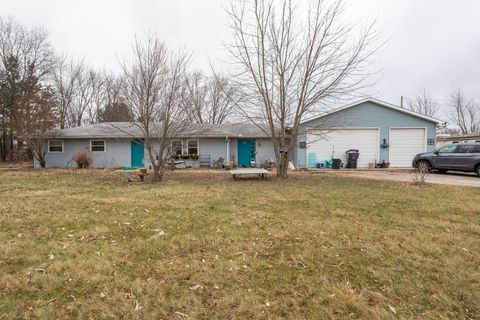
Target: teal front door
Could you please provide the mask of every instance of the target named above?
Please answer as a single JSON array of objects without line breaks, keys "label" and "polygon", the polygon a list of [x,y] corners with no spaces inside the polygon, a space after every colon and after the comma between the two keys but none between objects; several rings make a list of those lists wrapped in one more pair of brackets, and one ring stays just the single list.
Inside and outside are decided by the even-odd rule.
[{"label": "teal front door", "polygon": [[144,144],[143,140],[139,140],[137,139],[131,141],[131,166],[134,167],[143,167],[144,165],[143,161],[144,157]]},{"label": "teal front door", "polygon": [[255,140],[253,139],[239,139],[238,142],[238,166],[248,166],[248,167],[252,166],[252,162],[255,162],[256,156]]}]

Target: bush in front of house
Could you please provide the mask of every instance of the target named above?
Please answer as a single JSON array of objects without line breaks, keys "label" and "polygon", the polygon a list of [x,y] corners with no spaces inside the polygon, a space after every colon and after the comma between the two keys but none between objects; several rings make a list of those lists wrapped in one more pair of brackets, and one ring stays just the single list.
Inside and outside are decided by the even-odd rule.
[{"label": "bush in front of house", "polygon": [[91,154],[88,150],[84,149],[83,149],[76,152],[72,159],[74,161],[77,163],[77,167],[81,169],[87,169],[91,167],[93,163],[93,159]]}]

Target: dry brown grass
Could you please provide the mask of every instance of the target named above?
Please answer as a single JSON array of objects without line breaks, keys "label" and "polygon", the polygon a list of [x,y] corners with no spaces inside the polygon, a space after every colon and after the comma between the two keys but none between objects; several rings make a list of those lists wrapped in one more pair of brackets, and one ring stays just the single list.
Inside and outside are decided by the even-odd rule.
[{"label": "dry brown grass", "polygon": [[163,184],[128,183],[127,179],[134,174],[97,170],[24,170],[0,170],[0,318],[52,319],[56,318],[127,319],[347,319],[477,319],[480,314],[480,190],[456,187],[430,186],[415,188],[399,183],[320,175],[295,174],[287,181],[232,180],[226,171],[169,171]]}]

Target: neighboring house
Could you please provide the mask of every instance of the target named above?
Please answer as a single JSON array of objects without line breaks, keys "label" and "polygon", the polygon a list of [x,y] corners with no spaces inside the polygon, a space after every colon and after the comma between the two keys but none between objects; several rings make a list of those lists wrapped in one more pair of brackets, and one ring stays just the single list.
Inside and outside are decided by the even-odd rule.
[{"label": "neighboring house", "polygon": [[[75,167],[76,163],[72,159],[76,152],[83,149],[90,150],[93,158],[93,166],[97,168],[146,167],[150,165],[148,155],[145,149],[140,128],[133,123],[121,122],[119,123],[104,123],[89,125],[61,130],[55,133],[53,138],[48,142],[48,151],[46,162],[46,167]],[[221,158],[228,162],[233,162],[241,166],[251,166],[253,160],[256,166],[265,160],[274,161],[273,145],[268,135],[257,126],[248,124],[208,124],[204,125],[192,124],[185,129],[182,135],[171,139],[170,147],[167,153],[188,156],[192,158],[184,160],[188,166],[199,167],[201,158],[195,159],[199,155],[208,158],[210,163]],[[35,160],[35,168],[40,166]]]},{"label": "neighboring house", "polygon": [[476,142],[480,142],[480,135],[438,135],[437,140],[437,147],[439,147],[450,144],[455,143],[464,142],[462,141]]},{"label": "neighboring house", "polygon": [[[358,161],[359,167],[368,167],[369,163],[390,162],[392,167],[409,167],[414,156],[418,153],[434,150],[436,143],[436,130],[442,121],[416,113],[376,99],[370,98],[327,112],[320,116],[302,123],[296,147],[292,159],[296,167],[303,168],[314,167],[318,161],[339,158],[346,162],[345,150],[357,149],[361,152]],[[129,123],[103,123],[61,130],[49,142],[46,167],[74,167],[73,155],[79,150],[85,148],[91,151],[94,159],[94,167],[102,168],[123,167],[149,167],[149,162],[141,140],[141,132],[136,125]],[[268,135],[255,124],[233,124],[201,125],[193,124],[179,137],[171,140],[171,152],[191,155],[198,154],[213,161],[221,157],[240,166],[259,165],[263,160],[275,160],[273,145]],[[187,160],[187,165],[200,166],[200,160]]]},{"label": "neighboring house", "polygon": [[444,123],[440,120],[433,118],[372,98],[367,98],[325,113],[320,116],[302,123],[302,127],[298,139],[298,147],[294,155],[294,161],[299,168],[314,167],[317,161],[328,160],[335,158],[339,158],[346,162],[346,151],[350,149],[357,149],[361,152],[358,161],[358,167],[368,167],[370,163],[390,162],[390,167],[410,167],[412,160],[416,154],[433,150],[436,144],[436,128]]}]

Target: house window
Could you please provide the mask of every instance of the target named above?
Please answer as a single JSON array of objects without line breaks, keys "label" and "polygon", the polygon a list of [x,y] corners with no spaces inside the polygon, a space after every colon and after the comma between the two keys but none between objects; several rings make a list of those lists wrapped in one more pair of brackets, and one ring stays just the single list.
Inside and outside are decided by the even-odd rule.
[{"label": "house window", "polygon": [[62,153],[63,151],[63,140],[50,140],[48,143],[48,149],[50,153]]},{"label": "house window", "polygon": [[198,147],[199,143],[198,140],[189,140],[187,141],[188,151],[188,155],[191,156],[197,156],[199,152],[197,151],[199,150]]},{"label": "house window", "polygon": [[91,140],[91,152],[105,152],[105,140]]},{"label": "house window", "polygon": [[182,154],[183,145],[182,140],[173,140],[171,144],[172,154],[172,155],[177,156],[181,156]]}]

